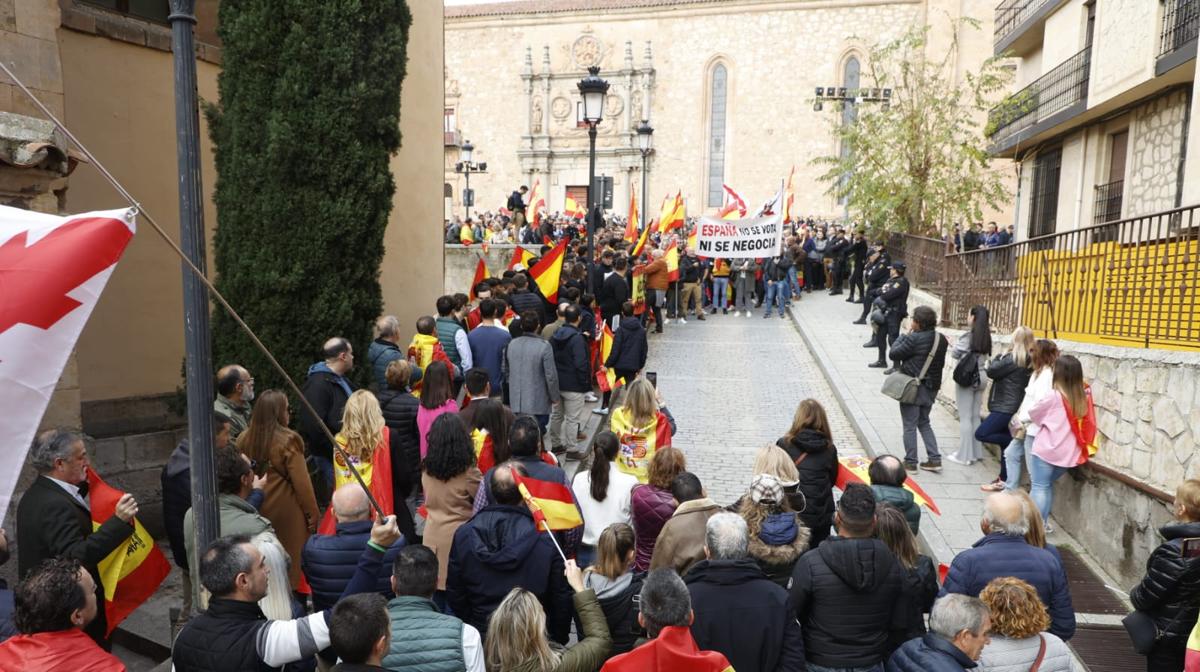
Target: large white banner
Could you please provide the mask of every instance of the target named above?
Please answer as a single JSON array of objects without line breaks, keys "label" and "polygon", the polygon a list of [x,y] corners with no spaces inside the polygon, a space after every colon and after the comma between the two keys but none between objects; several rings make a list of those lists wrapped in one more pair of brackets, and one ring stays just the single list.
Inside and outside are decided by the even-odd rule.
[{"label": "large white banner", "polygon": [[5,449],[0,452],[0,523],[5,515],[26,455],[58,381],[84,325],[135,230],[132,210],[115,210],[60,217],[0,206],[0,409],[0,436],[4,437]]},{"label": "large white banner", "polygon": [[781,214],[737,220],[725,220],[706,216],[701,218],[697,226],[697,252],[699,256],[718,258],[760,258],[776,256],[780,253],[783,230]]}]

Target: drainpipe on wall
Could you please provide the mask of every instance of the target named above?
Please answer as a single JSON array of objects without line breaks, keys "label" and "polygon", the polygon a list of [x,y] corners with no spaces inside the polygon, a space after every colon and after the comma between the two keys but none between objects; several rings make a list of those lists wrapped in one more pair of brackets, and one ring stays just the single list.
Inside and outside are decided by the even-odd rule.
[{"label": "drainpipe on wall", "polygon": [[1186,89],[1186,99],[1180,145],[1180,156],[1177,171],[1177,182],[1176,193],[1174,203],[1175,208],[1181,207],[1182,203],[1185,170],[1187,155],[1187,147],[1189,136],[1191,107],[1193,95],[1192,88]]},{"label": "drainpipe on wall", "polygon": [[1085,128],[1083,134],[1083,144],[1078,185],[1074,219],[1074,230],[1084,228],[1081,222],[1082,208],[1084,196],[1084,189],[1086,181],[1088,137],[1090,133],[1090,129]]}]

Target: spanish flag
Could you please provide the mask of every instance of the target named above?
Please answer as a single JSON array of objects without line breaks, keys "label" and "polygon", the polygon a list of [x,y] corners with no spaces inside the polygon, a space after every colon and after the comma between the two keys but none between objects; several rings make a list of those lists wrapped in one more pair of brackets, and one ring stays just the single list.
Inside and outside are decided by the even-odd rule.
[{"label": "spanish flag", "polygon": [[[139,521],[134,518],[134,533],[97,565],[104,589],[104,608],[107,621],[107,637],[131,613],[156,592],[157,588],[170,573],[170,565],[165,556]],[[106,484],[95,471],[88,468],[88,481],[93,529],[99,528],[103,522],[115,514],[117,502],[124,493]]]},{"label": "spanish flag", "polygon": [[482,282],[491,276],[482,257],[478,258],[476,269],[469,292],[469,297],[473,302],[476,298],[476,287]]},{"label": "spanish flag", "polygon": [[650,422],[643,424],[636,424],[631,412],[623,406],[613,411],[610,420],[610,430],[619,437],[620,448],[615,463],[620,471],[636,476],[642,484],[648,481],[648,468],[656,450],[671,446],[672,439],[669,421],[660,410]]},{"label": "spanish flag", "polygon": [[469,245],[475,242],[473,229],[471,226],[464,224],[460,230],[460,242],[464,245]]},{"label": "spanish flag", "polygon": [[537,228],[540,223],[540,210],[546,206],[545,194],[540,184],[540,180],[535,180],[533,187],[529,194],[529,197],[526,216],[530,222],[532,227]]},{"label": "spanish flag", "polygon": [[678,281],[680,276],[679,265],[680,260],[678,246],[673,244],[669,248],[665,253],[663,257],[667,266],[669,280],[673,282]]},{"label": "spanish flag", "polygon": [[644,248],[651,230],[654,227],[647,225],[642,231],[630,255],[635,258],[641,254]]},{"label": "spanish flag", "polygon": [[583,525],[582,517],[571,492],[564,484],[535,479],[527,476],[523,477],[514,470],[512,476],[535,520],[539,525],[539,529],[552,531],[569,530]]},{"label": "spanish flag", "polygon": [[625,231],[623,239],[628,242],[634,242],[638,236],[638,231],[640,227],[639,222],[636,193],[631,193],[631,198]]},{"label": "spanish flag", "polygon": [[537,256],[520,246],[517,246],[514,251],[514,255],[508,266],[509,271],[519,265],[525,268],[529,268],[530,263]]},{"label": "spanish flag", "polygon": [[543,297],[552,304],[557,302],[558,293],[566,247],[566,240],[556,246],[536,263],[529,271],[530,278],[536,283]]},{"label": "spanish flag", "polygon": [[[839,457],[839,464],[835,486],[844,491],[846,486],[851,483],[869,484],[868,468],[871,461],[862,455],[845,455]],[[940,511],[932,499],[912,478],[907,477],[902,487],[912,493],[917,504],[928,507],[933,514],[940,515]]]},{"label": "spanish flag", "polygon": [[795,169],[793,165],[789,174],[784,193],[782,216],[783,222],[788,222],[792,220],[792,209],[794,204],[795,194],[793,185],[793,181]]},{"label": "spanish flag", "polygon": [[565,199],[564,214],[571,218],[581,218],[585,217],[586,213],[585,209],[581,208],[578,204],[569,194]]},{"label": "spanish flag", "polygon": [[677,192],[673,200],[665,202],[659,220],[659,230],[664,233],[677,228],[682,228],[685,223],[686,214],[684,202],[681,196],[681,192]]},{"label": "spanish flag", "polygon": [[488,431],[482,428],[477,428],[471,431],[471,437],[477,461],[477,465],[481,473],[485,473],[495,465],[493,440]]},{"label": "spanish flag", "polygon": [[[618,377],[613,369],[609,368],[605,368],[602,370],[598,370],[596,375],[597,383],[602,392],[609,392],[623,385],[625,381],[623,377]],[[600,361],[602,365],[607,360],[613,347],[613,334],[610,326],[606,323],[601,333],[600,346]]]}]

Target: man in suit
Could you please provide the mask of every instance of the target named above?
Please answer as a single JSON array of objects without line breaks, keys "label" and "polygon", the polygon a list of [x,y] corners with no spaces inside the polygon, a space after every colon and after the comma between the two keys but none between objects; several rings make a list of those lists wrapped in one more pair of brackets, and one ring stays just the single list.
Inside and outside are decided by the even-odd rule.
[{"label": "man in suit", "polygon": [[[18,572],[23,576],[49,558],[65,558],[78,560],[93,578],[98,601],[103,604],[103,587],[97,565],[134,532],[132,522],[138,511],[136,499],[128,493],[120,497],[114,514],[94,531],[86,487],[89,463],[83,435],[63,430],[49,430],[38,436],[31,450],[30,460],[38,475],[20,501],[17,512]],[[102,607],[93,621],[83,629],[107,651],[112,647],[105,637],[106,618]]]}]

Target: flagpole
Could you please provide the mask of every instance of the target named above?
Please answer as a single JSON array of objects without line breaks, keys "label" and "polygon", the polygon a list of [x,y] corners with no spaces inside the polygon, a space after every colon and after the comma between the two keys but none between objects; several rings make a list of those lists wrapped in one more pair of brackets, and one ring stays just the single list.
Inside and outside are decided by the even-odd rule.
[{"label": "flagpole", "polygon": [[[0,70],[22,90],[44,116],[52,122],[114,189],[155,232],[181,260],[193,277],[203,284],[212,299],[220,305],[268,361],[303,407],[318,420],[318,426],[346,463],[352,475],[365,492],[369,502],[380,518],[384,517],[383,511],[343,449],[338,445],[332,432],[301,391],[292,378],[275,357],[207,276],[188,256],[180,246],[102,163],[28,87],[1,59]],[[213,489],[215,499],[215,481]]]}]

